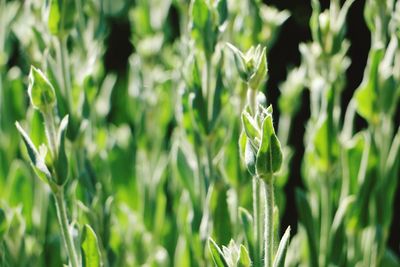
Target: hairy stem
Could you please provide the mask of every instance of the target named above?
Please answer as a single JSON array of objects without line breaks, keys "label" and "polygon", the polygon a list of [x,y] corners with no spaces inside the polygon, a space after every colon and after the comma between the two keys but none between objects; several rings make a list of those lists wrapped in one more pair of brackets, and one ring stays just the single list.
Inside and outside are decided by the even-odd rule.
[{"label": "hairy stem", "polygon": [[58,156],[57,141],[57,134],[55,120],[52,108],[48,108],[43,112],[42,113],[44,119],[44,123],[48,142],[50,147],[50,152],[53,160],[56,160],[57,154]]},{"label": "hairy stem", "polygon": [[61,232],[65,247],[66,247],[69,259],[72,267],[79,267],[79,263],[74,244],[73,239],[73,238],[70,231],[69,230],[69,225],[65,204],[64,193],[63,189],[61,189],[55,194],[54,194],[57,212],[57,215],[59,223],[61,230]]},{"label": "hairy stem", "polygon": [[254,267],[262,266],[261,265],[261,261],[262,255],[261,257],[262,245],[262,220],[261,197],[260,183],[263,181],[256,176],[254,176],[253,179],[253,217],[254,221],[253,226],[254,240],[255,244],[254,245],[255,249],[254,262]]},{"label": "hairy stem", "polygon": [[247,94],[247,101],[249,105],[251,112],[252,110],[253,115],[255,115],[257,111],[256,100],[257,93],[256,90],[252,89],[253,88],[248,87]]},{"label": "hairy stem", "polygon": [[265,267],[272,267],[273,261],[273,232],[274,226],[273,224],[274,220],[273,215],[274,203],[274,199],[273,184],[272,177],[268,178],[270,179],[266,179],[265,188],[266,193],[265,206],[265,216],[264,239],[265,242],[264,247],[265,250],[264,255],[265,259],[264,264]]},{"label": "hairy stem", "polygon": [[330,192],[329,185],[327,180],[322,182],[321,191],[321,206],[322,204],[321,211],[322,214],[321,219],[321,236],[320,245],[321,249],[320,260],[320,266],[326,266],[329,260],[329,253],[328,248],[329,250],[330,233],[331,223],[331,219],[332,213],[331,215],[330,196]]}]

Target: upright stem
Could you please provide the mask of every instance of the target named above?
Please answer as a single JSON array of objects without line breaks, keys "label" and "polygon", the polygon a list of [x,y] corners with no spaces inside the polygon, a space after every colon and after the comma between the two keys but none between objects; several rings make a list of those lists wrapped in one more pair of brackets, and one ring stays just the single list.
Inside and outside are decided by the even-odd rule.
[{"label": "upright stem", "polygon": [[[211,58],[206,56],[206,89],[207,111],[207,115],[208,121],[211,121],[212,115],[213,109],[212,111],[213,105],[212,106],[213,97],[213,93],[211,87]],[[213,157],[211,149],[210,138],[210,133],[208,133],[208,135],[206,139],[206,145],[205,143],[207,162],[209,170],[208,176],[209,178],[207,183],[208,185],[211,181],[212,183],[213,175]]]},{"label": "upright stem", "polygon": [[256,176],[254,176],[252,186],[253,184],[253,216],[254,220],[253,229],[255,245],[254,266],[254,267],[258,267],[261,266],[261,261],[262,255],[261,257],[262,243],[262,220],[261,198],[260,183],[263,181]]},{"label": "upright stem", "polygon": [[265,251],[264,253],[265,258],[264,267],[272,267],[273,261],[273,248],[274,246],[273,242],[274,217],[273,219],[274,199],[273,184],[272,177],[269,177],[265,185],[266,196],[265,203],[265,221],[264,236],[265,242],[264,247]]},{"label": "upright stem", "polygon": [[71,233],[69,230],[69,224],[67,215],[66,211],[64,195],[63,189],[61,189],[56,193],[54,194],[57,212],[57,215],[61,230],[62,235],[64,242],[64,244],[67,250],[69,259],[72,267],[79,267],[79,263]]},{"label": "upright stem", "polygon": [[[2,124],[3,108],[3,103],[4,99],[3,95],[2,80],[2,71],[3,71],[0,65],[0,127]],[[4,114],[6,114],[5,112]]]},{"label": "upright stem", "polygon": [[321,206],[322,204],[321,211],[322,214],[321,219],[321,236],[320,240],[321,252],[319,261],[321,266],[326,266],[328,262],[329,258],[328,252],[329,245],[331,221],[330,195],[330,191],[328,182],[328,178],[322,182],[321,191]]},{"label": "upright stem", "polygon": [[49,108],[43,112],[42,113],[44,120],[45,130],[46,128],[47,139],[49,143],[50,148],[50,152],[53,160],[57,160],[56,159],[58,153],[57,148],[57,137],[56,126],[53,112],[52,108]]},{"label": "upright stem", "polygon": [[212,116],[212,101],[211,82],[211,59],[210,57],[206,57],[206,91],[207,109],[207,117],[210,119]]},{"label": "upright stem", "polygon": [[257,94],[256,90],[252,89],[253,88],[248,87],[247,94],[247,101],[249,104],[249,106],[253,114],[254,116],[257,110],[256,101],[256,99]]}]

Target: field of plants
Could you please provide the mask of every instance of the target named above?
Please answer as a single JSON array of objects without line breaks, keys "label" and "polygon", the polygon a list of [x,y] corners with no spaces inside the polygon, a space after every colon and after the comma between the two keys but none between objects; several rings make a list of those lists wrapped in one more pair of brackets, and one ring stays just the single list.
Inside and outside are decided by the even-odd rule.
[{"label": "field of plants", "polygon": [[[79,267],[171,266],[264,267],[400,267],[399,179],[400,175],[400,2],[388,0],[305,1],[294,9],[285,9],[275,1],[246,0],[0,0],[0,267],[60,266]],[[348,29],[356,20],[349,12],[358,12],[367,36],[358,38],[348,34]],[[290,33],[282,30],[287,23],[304,26],[306,30]],[[352,56],[361,42],[367,48],[364,59]],[[360,78],[352,76],[354,66],[360,66]],[[289,55],[298,55],[297,60],[288,62]],[[298,43],[292,43],[298,34]]]}]

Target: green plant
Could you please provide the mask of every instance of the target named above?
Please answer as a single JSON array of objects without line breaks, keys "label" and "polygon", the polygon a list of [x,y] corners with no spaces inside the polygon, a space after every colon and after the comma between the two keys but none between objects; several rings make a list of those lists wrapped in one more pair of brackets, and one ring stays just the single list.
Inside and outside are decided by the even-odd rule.
[{"label": "green plant", "polygon": [[280,170],[282,163],[282,153],[280,143],[275,133],[272,118],[272,106],[266,107],[266,99],[262,93],[257,93],[267,75],[266,48],[261,49],[259,45],[256,49],[252,47],[245,55],[232,45],[228,45],[234,53],[236,66],[241,77],[248,87],[247,104],[242,113],[242,120],[243,130],[239,142],[242,157],[249,172],[253,177],[253,215],[244,209],[241,210],[242,223],[245,229],[247,245],[250,256],[245,247],[241,248],[239,253],[234,251],[236,249],[234,243],[228,248],[224,247],[222,252],[211,238],[209,244],[214,261],[217,266],[238,266],[238,262],[246,266],[284,266],[285,258],[290,236],[290,228],[287,229],[279,244],[276,252],[275,248],[274,237],[277,226],[274,218],[277,214],[277,209],[274,203],[274,174]]},{"label": "green plant", "polygon": [[[299,45],[300,66],[289,66],[286,79],[283,73],[289,58],[297,55],[288,50],[296,39],[286,35],[294,29],[302,33],[307,15],[302,4],[290,3],[291,10],[280,10],[259,0],[101,0],[32,0],[28,1],[0,0],[0,266],[103,266],[107,267],[146,266],[399,266],[398,252],[387,244],[396,239],[393,225],[398,187],[400,138],[398,125],[399,103],[399,21],[400,4],[395,1],[366,1],[364,16],[371,35],[371,45],[363,80],[359,86],[352,86],[358,78],[351,75],[360,61],[352,57],[360,42],[350,43],[352,32],[346,32],[346,23],[360,2],[332,0],[325,10],[318,0],[311,0],[310,39]],[[302,188],[293,193],[292,183],[298,183],[297,161],[301,161]],[[292,199],[297,201],[297,218],[292,217]],[[288,216],[299,223],[285,230]],[[305,125],[304,146],[298,144]],[[288,23],[280,35],[280,28],[288,19]]]},{"label": "green plant", "polygon": [[[17,121],[16,126],[22,137],[26,147],[32,167],[39,178],[49,186],[54,197],[58,221],[62,238],[67,251],[70,264],[74,267],[80,266],[80,262],[78,250],[76,250],[70,222],[67,213],[65,194],[65,187],[69,177],[69,168],[65,142],[68,123],[68,115],[63,118],[60,123],[55,123],[59,118],[55,115],[56,97],[54,89],[52,85],[41,71],[32,66],[29,77],[30,81],[28,92],[32,106],[43,115],[47,144],[43,144],[37,149],[32,140]],[[90,254],[92,258],[90,260],[95,266],[99,266],[99,255],[96,236],[89,226],[86,225],[82,244],[83,248],[83,261],[87,258],[84,256]],[[97,265],[93,262],[97,260]],[[49,150],[49,155],[46,154]]]}]

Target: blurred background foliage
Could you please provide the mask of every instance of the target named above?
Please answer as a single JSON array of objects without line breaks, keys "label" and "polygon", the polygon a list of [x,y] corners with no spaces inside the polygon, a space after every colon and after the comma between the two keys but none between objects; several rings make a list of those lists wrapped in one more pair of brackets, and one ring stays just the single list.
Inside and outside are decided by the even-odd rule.
[{"label": "blurred background foliage", "polygon": [[[240,130],[240,114],[245,102],[245,89],[237,74],[232,55],[224,44],[229,41],[244,51],[256,44],[267,45],[268,77],[264,92],[274,108],[274,120],[285,155],[283,167],[276,179],[276,194],[280,225],[276,234],[291,226],[293,236],[287,262],[287,266],[398,266],[400,239],[398,207],[400,203],[398,184],[399,146],[399,47],[400,7],[393,1],[273,1],[245,0],[241,1],[131,0],[79,0],[68,2],[64,24],[49,25],[48,21],[49,7],[58,0],[34,0],[18,1],[0,0],[0,266],[62,266],[66,259],[49,190],[34,174],[13,122],[21,121],[36,146],[46,142],[42,116],[30,106],[27,93],[29,68],[33,65],[41,68],[54,86],[57,97],[59,118],[70,115],[67,151],[70,167],[70,179],[65,193],[76,240],[80,238],[84,224],[89,224],[97,234],[103,266],[213,266],[205,243],[210,235],[219,244],[228,245],[232,237],[241,245],[245,240],[238,207],[251,208],[251,179],[241,161],[238,145]],[[382,93],[374,91],[378,87],[387,90]],[[347,216],[334,216],[342,210]],[[204,21],[204,14],[213,19]]]}]

